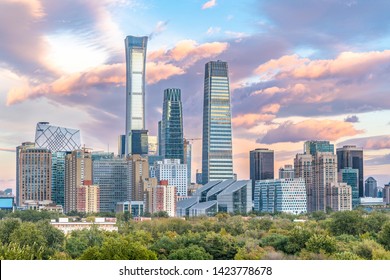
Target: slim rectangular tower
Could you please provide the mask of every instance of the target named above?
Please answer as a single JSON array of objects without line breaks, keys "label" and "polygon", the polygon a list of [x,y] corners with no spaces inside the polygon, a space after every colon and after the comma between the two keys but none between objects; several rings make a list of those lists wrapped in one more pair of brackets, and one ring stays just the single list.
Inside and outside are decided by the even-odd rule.
[{"label": "slim rectangular tower", "polygon": [[204,91],[203,123],[202,154],[202,180],[205,185],[208,181],[231,179],[233,178],[232,142],[231,110],[228,71],[227,62],[219,61],[210,61],[205,66]]},{"label": "slim rectangular tower", "polygon": [[127,36],[125,40],[126,60],[126,139],[125,154],[127,155],[132,154],[132,131],[135,130],[141,131],[145,130],[145,74],[146,62],[147,36],[142,37]]}]

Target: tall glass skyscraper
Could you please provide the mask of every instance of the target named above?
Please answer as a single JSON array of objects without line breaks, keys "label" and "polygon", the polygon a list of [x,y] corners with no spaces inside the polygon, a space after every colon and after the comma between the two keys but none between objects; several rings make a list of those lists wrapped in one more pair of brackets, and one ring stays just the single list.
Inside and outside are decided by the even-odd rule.
[{"label": "tall glass skyscraper", "polygon": [[252,181],[252,196],[254,199],[254,193],[256,182],[259,180],[274,179],[274,151],[264,148],[260,148],[250,151],[250,178]]},{"label": "tall glass skyscraper", "polygon": [[132,139],[133,141],[132,130],[145,131],[145,75],[147,40],[147,36],[141,37],[127,36],[125,40],[126,60],[126,142],[125,151],[126,155],[133,153],[132,148],[133,150]]},{"label": "tall glass skyscraper", "polygon": [[232,143],[231,109],[230,102],[230,96],[228,72],[228,67],[227,62],[219,61],[210,61],[205,66],[204,91],[203,123],[202,154],[202,180],[205,185],[208,181],[218,180],[233,179]]},{"label": "tall glass skyscraper", "polygon": [[350,145],[346,146],[341,147],[343,148],[338,148],[336,152],[337,154],[337,158],[338,172],[342,169],[347,168],[349,167],[354,169],[358,169],[359,173],[359,182],[358,186],[359,192],[359,197],[364,197],[364,181],[363,156],[363,149],[357,147],[353,145],[349,146]]},{"label": "tall glass skyscraper", "polygon": [[180,163],[184,163],[184,153],[183,130],[182,105],[181,98],[181,90],[172,88],[173,89],[165,89],[164,91],[163,114],[160,128],[161,130],[159,134],[161,135],[160,147],[162,156],[167,159],[180,159]]}]

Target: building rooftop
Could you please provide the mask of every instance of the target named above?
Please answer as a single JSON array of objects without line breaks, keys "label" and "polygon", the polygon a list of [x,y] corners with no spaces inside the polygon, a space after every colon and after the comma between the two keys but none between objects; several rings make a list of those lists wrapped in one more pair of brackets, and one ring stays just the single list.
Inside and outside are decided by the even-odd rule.
[{"label": "building rooftop", "polygon": [[241,181],[237,181],[231,185],[227,188],[221,193],[219,194],[222,195],[232,193],[238,190],[244,186],[246,186],[249,182],[251,185],[251,180],[239,180]]},{"label": "building rooftop", "polygon": [[204,210],[209,208],[217,204],[218,202],[215,200],[211,201],[209,201],[201,203],[196,204],[189,209],[193,210]]},{"label": "building rooftop", "polygon": [[181,208],[184,209],[189,208],[198,203],[198,198],[196,197],[192,197],[190,198],[178,201],[176,206],[177,208]]},{"label": "building rooftop", "polygon": [[207,183],[207,184],[203,186],[196,190],[195,195],[200,196],[201,193],[205,191],[208,191],[216,185],[220,183],[221,182],[223,181],[222,180],[218,180],[214,181],[211,181]]},{"label": "building rooftop", "polygon": [[213,187],[207,194],[207,198],[208,198],[213,195],[221,192],[228,187],[234,183],[236,181],[233,179],[230,179],[223,181]]}]

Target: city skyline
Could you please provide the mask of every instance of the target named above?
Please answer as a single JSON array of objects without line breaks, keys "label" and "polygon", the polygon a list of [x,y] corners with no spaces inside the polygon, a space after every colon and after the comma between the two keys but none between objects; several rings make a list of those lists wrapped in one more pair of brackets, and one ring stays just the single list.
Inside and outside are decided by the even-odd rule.
[{"label": "city skyline", "polygon": [[[82,132],[82,144],[97,150],[117,151],[117,136],[124,133],[125,99],[125,54],[122,43],[126,35],[149,36],[146,72],[146,127],[151,135],[157,135],[157,122],[161,119],[162,93],[165,88],[180,88],[182,92],[184,131],[185,138],[196,138],[202,136],[203,71],[205,62],[219,60],[228,61],[232,102],[233,146],[234,171],[240,180],[249,178],[249,151],[258,148],[268,148],[275,151],[275,172],[285,164],[292,164],[295,154],[300,151],[305,140],[330,140],[337,148],[353,144],[364,149],[364,179],[372,175],[381,187],[390,180],[390,138],[388,90],[390,86],[387,80],[390,52],[387,48],[390,36],[386,23],[390,22],[385,12],[390,4],[379,0],[375,6],[359,1],[341,1],[324,2],[304,1],[306,5],[294,5],[286,1],[244,1],[237,3],[222,1],[201,1],[171,2],[163,6],[156,1],[103,1],[98,4],[91,1],[72,0],[69,6],[48,1],[7,1],[0,2],[1,23],[0,34],[5,41],[0,50],[0,188],[15,187],[15,155],[12,151],[23,142],[33,141],[35,123],[46,121],[59,126],[76,128]],[[201,141],[193,143],[193,171],[201,168]],[[188,26],[191,21],[197,22],[196,26]]]}]

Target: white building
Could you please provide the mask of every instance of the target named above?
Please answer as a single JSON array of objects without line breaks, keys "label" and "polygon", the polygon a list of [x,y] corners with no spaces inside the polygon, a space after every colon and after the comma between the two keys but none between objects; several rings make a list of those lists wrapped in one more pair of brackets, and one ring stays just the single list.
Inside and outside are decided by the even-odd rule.
[{"label": "white building", "polygon": [[263,180],[256,181],[254,195],[254,210],[262,212],[283,212],[295,214],[298,214],[307,212],[307,199],[305,182],[303,178],[297,178],[293,179],[285,179]]},{"label": "white building", "polygon": [[167,180],[169,186],[176,186],[178,196],[187,196],[188,192],[187,169],[187,164],[181,164],[179,159],[165,159],[162,161],[156,161],[154,167],[154,172],[155,176],[159,182],[163,180]]}]

